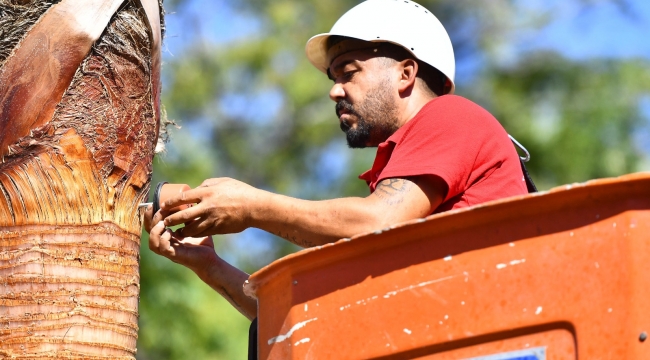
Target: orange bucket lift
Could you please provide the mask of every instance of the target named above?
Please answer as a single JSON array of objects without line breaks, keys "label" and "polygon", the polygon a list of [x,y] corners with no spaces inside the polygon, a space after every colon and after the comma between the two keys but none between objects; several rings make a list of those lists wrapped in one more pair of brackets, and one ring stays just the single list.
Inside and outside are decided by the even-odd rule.
[{"label": "orange bucket lift", "polygon": [[257,298],[259,321],[258,346],[260,359],[456,359],[489,360],[594,359],[650,359],[650,341],[646,341],[650,328],[650,174],[642,173],[555,188],[551,191],[502,200],[436,215],[317,248],[308,249],[281,259],[252,275],[245,287],[246,293]]}]

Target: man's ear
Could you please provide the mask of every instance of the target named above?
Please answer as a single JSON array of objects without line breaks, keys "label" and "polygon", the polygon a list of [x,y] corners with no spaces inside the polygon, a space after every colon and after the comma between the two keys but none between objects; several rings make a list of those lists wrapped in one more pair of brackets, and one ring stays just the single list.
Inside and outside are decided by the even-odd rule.
[{"label": "man's ear", "polygon": [[414,86],[416,81],[416,77],[419,70],[417,61],[410,59],[405,59],[399,63],[401,72],[399,81],[398,86],[398,90],[401,94],[408,90],[412,90]]}]

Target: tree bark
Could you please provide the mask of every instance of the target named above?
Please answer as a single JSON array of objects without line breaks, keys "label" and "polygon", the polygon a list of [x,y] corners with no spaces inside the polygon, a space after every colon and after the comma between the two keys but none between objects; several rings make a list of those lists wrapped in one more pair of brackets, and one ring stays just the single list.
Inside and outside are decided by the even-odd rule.
[{"label": "tree bark", "polygon": [[136,351],[139,284],[139,250],[141,218],[136,205],[147,198],[152,168],[151,164],[158,137],[160,115],[159,102],[160,79],[161,4],[155,0],[0,0],[0,359],[133,359]]}]

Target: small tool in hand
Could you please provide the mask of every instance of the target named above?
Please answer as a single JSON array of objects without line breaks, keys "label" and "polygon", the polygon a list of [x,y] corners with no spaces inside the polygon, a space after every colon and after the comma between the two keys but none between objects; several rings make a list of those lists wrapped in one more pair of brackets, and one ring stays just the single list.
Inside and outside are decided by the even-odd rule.
[{"label": "small tool in hand", "polygon": [[[154,193],[154,197],[153,202],[141,203],[138,206],[138,208],[145,208],[149,206],[149,205],[153,205],[153,211],[154,215],[160,208],[160,205],[165,201],[170,198],[179,194],[179,193],[192,189],[186,184],[170,184],[166,182],[160,182],[156,187]],[[189,207],[189,205],[181,205],[173,210],[182,210]]]}]

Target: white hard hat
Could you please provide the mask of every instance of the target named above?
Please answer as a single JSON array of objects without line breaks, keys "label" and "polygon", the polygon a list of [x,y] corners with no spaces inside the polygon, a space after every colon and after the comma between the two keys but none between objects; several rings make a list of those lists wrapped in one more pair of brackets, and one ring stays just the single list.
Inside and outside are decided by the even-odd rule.
[{"label": "white hard hat", "polygon": [[449,93],[453,93],[455,86],[455,62],[453,48],[449,36],[441,23],[432,13],[422,6],[412,1],[404,0],[367,0],[356,6],[347,12],[335,23],[330,32],[317,35],[308,40],[306,47],[306,53],[309,60],[316,68],[325,73],[330,65],[327,55],[328,38],[333,35],[358,39],[371,42],[389,42],[403,47],[421,61],[430,65],[445,75],[452,82],[452,87]]}]

